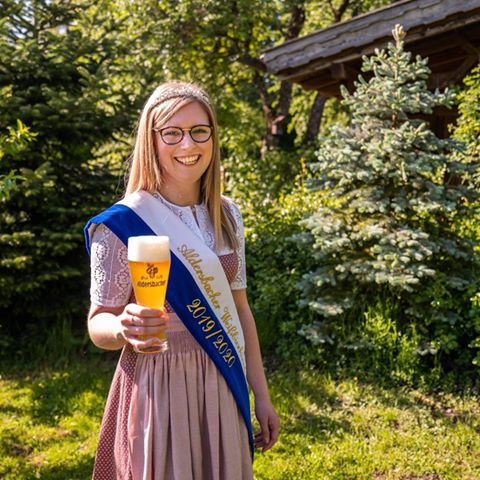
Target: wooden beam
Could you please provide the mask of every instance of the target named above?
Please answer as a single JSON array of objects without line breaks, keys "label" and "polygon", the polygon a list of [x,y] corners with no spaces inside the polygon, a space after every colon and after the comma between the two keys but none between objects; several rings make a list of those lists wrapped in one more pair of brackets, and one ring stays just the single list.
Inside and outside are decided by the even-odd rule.
[{"label": "wooden beam", "polygon": [[331,80],[329,81],[325,79],[321,80],[315,77],[310,77],[312,78],[304,79],[301,83],[302,87],[308,90],[317,90],[323,95],[330,97],[339,95],[339,87],[340,83],[336,80]]},{"label": "wooden beam", "polygon": [[462,47],[466,52],[472,55],[476,55],[479,60],[480,60],[480,48],[479,48],[471,43],[471,41],[461,34],[458,34],[459,40]]},{"label": "wooden beam", "polygon": [[[299,69],[293,69],[279,73],[279,79],[302,83],[305,79],[314,76],[331,76],[338,79],[349,78],[348,74],[353,75],[358,76],[359,71],[355,67],[360,64],[362,55],[371,55],[375,48],[382,48],[392,39],[385,39],[385,44],[365,46],[360,52],[356,51],[346,55],[341,58],[323,59],[319,59],[304,67]],[[407,50],[410,49],[414,55],[420,54],[423,57],[432,57],[435,55],[441,56],[442,52],[454,48],[471,51],[473,49],[477,50],[477,44],[480,48],[480,35],[475,45],[467,41],[462,35],[454,34],[448,34],[439,38],[430,38],[413,45],[407,45]],[[448,63],[458,58],[458,54],[453,57],[450,55],[445,56],[445,61]],[[338,67],[338,65],[344,65],[344,67]],[[436,66],[432,63],[431,68]],[[346,78],[341,76],[346,74]],[[343,69],[346,69],[347,73]]]},{"label": "wooden beam", "polygon": [[447,71],[455,71],[458,67],[468,56],[457,47],[456,49],[442,52],[440,52],[434,56],[429,58],[428,66],[432,71],[434,73],[443,73]]}]

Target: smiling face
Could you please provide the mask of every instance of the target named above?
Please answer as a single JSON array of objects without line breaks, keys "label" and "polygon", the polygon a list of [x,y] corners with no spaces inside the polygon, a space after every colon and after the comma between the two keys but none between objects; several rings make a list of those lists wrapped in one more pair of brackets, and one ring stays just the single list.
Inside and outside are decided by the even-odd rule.
[{"label": "smiling face", "polygon": [[[154,142],[158,160],[161,166],[163,179],[161,193],[175,201],[171,194],[175,192],[187,201],[191,198],[193,203],[199,202],[201,178],[207,169],[212,159],[213,145],[213,137],[204,143],[198,143],[193,140],[188,131],[184,131],[183,140],[175,145],[168,145],[162,139],[160,132],[154,131]],[[183,129],[189,129],[197,125],[210,125],[211,123],[205,109],[197,102],[193,101],[182,107],[163,125],[154,125],[158,129],[163,129],[167,127],[179,127]]]}]

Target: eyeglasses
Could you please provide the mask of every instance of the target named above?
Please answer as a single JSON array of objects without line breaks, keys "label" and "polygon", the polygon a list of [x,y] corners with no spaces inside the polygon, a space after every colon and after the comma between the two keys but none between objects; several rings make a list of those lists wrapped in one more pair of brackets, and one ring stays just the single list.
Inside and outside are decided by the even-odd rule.
[{"label": "eyeglasses", "polygon": [[179,127],[173,127],[175,126],[160,128],[153,128],[152,130],[159,132],[164,143],[170,145],[174,145],[179,143],[183,140],[185,132],[189,132],[189,134],[192,140],[197,143],[205,143],[211,138],[213,129],[210,125],[196,125],[192,127],[183,129]]}]

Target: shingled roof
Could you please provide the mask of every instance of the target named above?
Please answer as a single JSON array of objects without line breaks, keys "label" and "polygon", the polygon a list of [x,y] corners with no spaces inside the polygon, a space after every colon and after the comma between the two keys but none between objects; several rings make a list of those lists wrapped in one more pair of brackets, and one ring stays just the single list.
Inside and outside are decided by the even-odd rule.
[{"label": "shingled roof", "polygon": [[429,65],[433,73],[430,82],[432,87],[441,87],[460,81],[480,59],[480,0],[403,0],[387,7],[381,8],[303,37],[289,41],[263,52],[262,59],[270,72],[276,74],[280,79],[300,83],[304,88],[317,90],[327,96],[338,96],[340,84],[351,85],[360,72],[362,55],[371,55],[376,48],[384,48],[392,38],[392,30],[395,24],[401,24],[407,32],[406,48],[416,54],[429,58]]}]

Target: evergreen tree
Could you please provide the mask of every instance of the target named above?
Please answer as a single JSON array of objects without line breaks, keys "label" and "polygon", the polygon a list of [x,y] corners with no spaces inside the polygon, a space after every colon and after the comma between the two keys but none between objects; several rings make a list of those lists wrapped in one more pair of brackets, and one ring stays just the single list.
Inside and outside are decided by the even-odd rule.
[{"label": "evergreen tree", "polygon": [[82,230],[86,219],[115,198],[115,186],[119,183],[106,162],[93,161],[99,148],[112,139],[113,133],[131,130],[131,118],[139,104],[138,99],[119,80],[123,71],[137,67],[122,64],[123,56],[135,54],[133,39],[127,42],[122,33],[128,11],[120,18],[112,17],[105,5],[85,2],[19,1],[1,0],[0,5],[0,90],[0,138],[8,136],[9,127],[20,119],[36,136],[22,149],[5,149],[0,168],[0,176],[9,190],[0,199],[0,332],[3,347],[8,341],[18,351],[23,341],[41,344],[47,334],[64,330],[73,319],[78,319],[82,332],[88,297],[88,260],[84,250]]},{"label": "evergreen tree", "polygon": [[473,240],[461,235],[461,222],[471,215],[472,204],[479,198],[479,192],[463,179],[479,166],[478,162],[468,164],[453,160],[452,153],[460,148],[455,140],[438,138],[418,116],[432,113],[435,106],[452,106],[455,97],[450,90],[430,92],[427,87],[429,72],[427,61],[404,50],[404,31],[398,24],[393,31],[395,43],[390,43],[386,52],[377,50],[372,58],[364,58],[362,71],[374,74],[369,81],[359,76],[353,95],[343,89],[344,103],[352,114],[349,128],[335,127],[318,152],[318,163],[313,165],[316,180],[311,187],[324,191],[323,205],[304,222],[318,267],[302,278],[303,301],[318,314],[318,322],[303,328],[302,332],[317,344],[324,343],[353,348],[374,348],[371,337],[367,338],[365,322],[373,308],[381,309],[386,321],[395,320],[392,328],[398,341],[392,348],[399,355],[399,343],[408,338],[415,343],[415,354],[433,354],[436,361],[443,361],[444,366],[453,362],[469,364],[473,356],[467,349],[476,334],[470,299],[478,284],[478,258]]},{"label": "evergreen tree", "polygon": [[[12,127],[7,127],[7,133],[0,136],[0,162],[5,155],[15,155],[19,153],[37,136],[29,130],[20,120],[17,120],[16,129]],[[17,185],[17,183],[23,179],[16,170],[13,169],[4,173],[0,174],[0,201],[9,199],[11,193]]]}]

